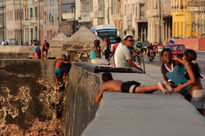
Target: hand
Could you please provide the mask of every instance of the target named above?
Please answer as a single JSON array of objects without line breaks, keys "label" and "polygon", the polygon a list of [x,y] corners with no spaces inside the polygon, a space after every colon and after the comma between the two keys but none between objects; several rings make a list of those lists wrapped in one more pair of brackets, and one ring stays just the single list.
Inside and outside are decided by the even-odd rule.
[{"label": "hand", "polygon": [[177,86],[176,89],[175,87],[173,92],[178,93],[179,92],[184,88],[180,87],[182,86],[181,85]]},{"label": "hand", "polygon": [[178,61],[180,59],[175,55],[173,55],[172,60]]}]

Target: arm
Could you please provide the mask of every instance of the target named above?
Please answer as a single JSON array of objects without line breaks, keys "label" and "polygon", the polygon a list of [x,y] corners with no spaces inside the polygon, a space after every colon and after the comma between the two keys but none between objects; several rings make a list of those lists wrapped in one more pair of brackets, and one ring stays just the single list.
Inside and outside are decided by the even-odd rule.
[{"label": "arm", "polygon": [[127,60],[131,67],[133,67],[141,71],[144,71],[142,69],[135,65],[131,59],[130,59],[128,60]]},{"label": "arm", "polygon": [[41,60],[43,60],[43,46],[40,46],[41,54]]},{"label": "arm", "polygon": [[176,56],[173,56],[172,60],[173,60],[185,65],[184,61],[180,59]]},{"label": "arm", "polygon": [[98,50],[95,48],[94,50],[96,53],[98,57],[98,58],[102,58],[101,57],[99,50]]},{"label": "arm", "polygon": [[63,61],[63,63],[66,63],[67,64],[71,62],[67,61]]},{"label": "arm", "polygon": [[193,72],[190,64],[186,62],[185,63],[185,67],[186,65],[187,72],[190,78],[190,80],[189,80],[184,84],[177,86],[178,87],[174,89],[174,92],[178,92],[182,90],[184,88],[188,86],[191,86],[195,84],[196,82],[196,80]]},{"label": "arm", "polygon": [[168,81],[168,79],[163,69],[162,68],[161,66],[161,72],[165,81]]}]

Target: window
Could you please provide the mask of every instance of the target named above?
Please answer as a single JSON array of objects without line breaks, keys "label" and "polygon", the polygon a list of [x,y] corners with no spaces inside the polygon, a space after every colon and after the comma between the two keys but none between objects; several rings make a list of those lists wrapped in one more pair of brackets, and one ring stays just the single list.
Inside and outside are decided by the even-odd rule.
[{"label": "window", "polygon": [[99,0],[98,3],[98,11],[104,11],[104,0]]},{"label": "window", "polygon": [[142,3],[140,3],[140,16],[144,16],[145,15],[144,12],[144,4]]},{"label": "window", "polygon": [[39,8],[35,7],[35,17],[37,17],[38,13],[38,9]]},{"label": "window", "polygon": [[32,19],[33,15],[33,10],[34,9],[30,8],[30,16]]}]

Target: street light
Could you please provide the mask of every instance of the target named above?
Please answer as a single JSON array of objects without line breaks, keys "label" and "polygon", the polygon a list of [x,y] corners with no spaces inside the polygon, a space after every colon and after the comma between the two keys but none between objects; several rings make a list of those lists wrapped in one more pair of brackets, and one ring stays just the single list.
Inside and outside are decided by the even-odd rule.
[{"label": "street light", "polygon": [[38,16],[39,20],[39,43],[40,41],[40,0],[38,1],[39,5],[38,3],[39,13],[39,18]]}]

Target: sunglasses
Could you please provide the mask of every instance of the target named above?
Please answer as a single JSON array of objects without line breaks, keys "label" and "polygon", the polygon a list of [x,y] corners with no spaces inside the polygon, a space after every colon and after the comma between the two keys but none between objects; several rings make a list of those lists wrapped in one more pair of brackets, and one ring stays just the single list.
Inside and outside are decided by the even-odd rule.
[{"label": "sunglasses", "polygon": [[130,42],[134,42],[134,40],[127,40]]}]

